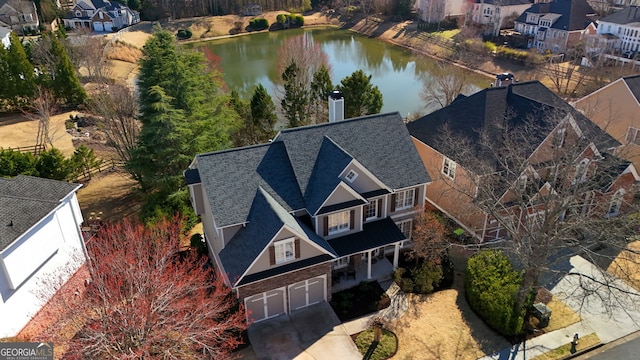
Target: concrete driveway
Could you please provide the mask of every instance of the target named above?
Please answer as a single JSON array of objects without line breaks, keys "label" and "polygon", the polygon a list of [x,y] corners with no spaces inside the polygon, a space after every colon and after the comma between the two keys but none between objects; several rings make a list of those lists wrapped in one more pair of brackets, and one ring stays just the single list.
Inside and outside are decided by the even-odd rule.
[{"label": "concrete driveway", "polygon": [[259,360],[353,360],[360,360],[362,357],[346,330],[328,303],[322,302],[297,311],[291,314],[264,321],[254,324],[249,328],[248,333],[253,349]]}]

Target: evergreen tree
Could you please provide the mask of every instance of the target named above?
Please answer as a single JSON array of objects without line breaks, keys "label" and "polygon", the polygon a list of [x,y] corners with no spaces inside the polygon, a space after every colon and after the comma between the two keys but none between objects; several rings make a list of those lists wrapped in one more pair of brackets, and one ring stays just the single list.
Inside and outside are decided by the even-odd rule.
[{"label": "evergreen tree", "polygon": [[345,98],[345,118],[351,118],[371,114],[375,114],[379,113],[383,105],[383,99],[378,87],[371,84],[371,75],[366,75],[362,70],[358,70],[341,80],[341,84],[336,87],[341,91]]},{"label": "evergreen tree", "polygon": [[72,167],[70,166],[70,162],[58,148],[52,148],[39,154],[35,161],[35,168],[39,176],[45,178],[57,180],[67,180],[70,176]]},{"label": "evergreen tree", "polygon": [[61,100],[65,103],[71,105],[78,105],[84,102],[87,97],[85,90],[81,85],[76,73],[63,46],[57,38],[53,34],[48,35],[51,41],[51,54],[55,59],[55,68],[53,74],[49,74],[50,78],[50,87],[53,91],[57,99]]},{"label": "evergreen tree", "polygon": [[284,114],[288,121],[287,127],[292,128],[309,124],[309,114],[307,111],[307,106],[309,102],[309,94],[305,85],[301,83],[300,71],[302,71],[295,62],[292,62],[285,70],[282,75],[284,83],[285,97],[281,100],[281,104]]},{"label": "evergreen tree", "polygon": [[241,99],[237,91],[233,90],[230,95],[229,104],[238,114],[243,124],[243,126],[236,131],[233,137],[235,146],[242,146],[254,144],[254,133],[253,124],[251,116],[251,109],[249,103]]},{"label": "evergreen tree", "polygon": [[324,122],[328,121],[328,98],[333,88],[333,86],[330,75],[329,70],[326,66],[322,65],[320,69],[314,74],[311,86],[312,97],[314,102],[316,123]]},{"label": "evergreen tree", "polygon": [[238,113],[230,106],[228,97],[222,93],[220,75],[207,69],[202,54],[183,52],[176,47],[173,35],[166,31],[158,30],[147,42],[143,49],[143,56],[140,62],[140,75],[138,79],[141,130],[136,149],[132,150],[131,160],[128,164],[128,168],[145,191],[159,194],[158,199],[163,199],[161,204],[151,204],[149,214],[157,213],[156,207],[170,206],[177,209],[182,207],[169,204],[167,199],[179,199],[178,203],[189,198],[177,195],[183,183],[183,172],[197,153],[222,149],[231,146],[231,135],[240,125]]},{"label": "evergreen tree", "polygon": [[16,34],[11,32],[11,45],[8,50],[1,46],[0,53],[0,69],[2,69],[3,79],[0,86],[0,99],[6,100],[9,105],[15,107],[24,107],[35,96],[36,90],[36,81],[33,66],[29,61],[21,42]]},{"label": "evergreen tree", "polygon": [[274,127],[277,121],[276,109],[271,97],[261,83],[256,87],[250,103],[252,119],[256,143],[263,143],[268,141],[274,137],[275,133]]}]

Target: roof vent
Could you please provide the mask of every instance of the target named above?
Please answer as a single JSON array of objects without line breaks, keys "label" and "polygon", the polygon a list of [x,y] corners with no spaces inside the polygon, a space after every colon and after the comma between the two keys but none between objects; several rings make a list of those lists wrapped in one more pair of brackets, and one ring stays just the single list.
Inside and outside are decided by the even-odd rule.
[{"label": "roof vent", "polygon": [[9,224],[7,226],[13,227],[13,221],[11,220]]}]

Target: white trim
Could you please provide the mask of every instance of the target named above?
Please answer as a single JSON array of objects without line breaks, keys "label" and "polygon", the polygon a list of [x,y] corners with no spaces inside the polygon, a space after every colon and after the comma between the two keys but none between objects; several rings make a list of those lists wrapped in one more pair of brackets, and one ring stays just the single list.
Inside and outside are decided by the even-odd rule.
[{"label": "white trim", "polygon": [[[275,252],[275,263],[280,264],[293,261],[297,258],[295,257],[296,251],[295,242],[296,238],[295,237],[292,237],[284,239],[273,241],[273,244]],[[287,256],[287,245],[292,243],[292,252],[291,257]],[[278,252],[279,248],[285,252],[279,254]]]},{"label": "white trim", "polygon": [[[448,157],[443,155],[443,161],[441,167],[441,173],[447,177],[452,180],[455,180],[456,171],[457,167],[457,163],[450,158]],[[447,171],[445,173],[445,166],[447,167]]]},{"label": "white trim", "polygon": [[[245,297],[244,296],[243,302],[245,306],[245,309],[247,309],[247,300],[261,295],[262,297],[264,312],[266,316],[261,319],[253,321],[255,323],[272,318],[279,316],[281,313],[274,315],[268,316],[268,310],[266,298],[267,299],[266,293],[276,291],[282,291],[283,308],[284,312],[283,314],[288,314],[288,309],[286,301],[287,301],[287,289],[284,285],[283,287],[276,288],[265,291],[261,293],[255,294]],[[245,310],[245,318],[248,323],[250,320],[249,315]]]},{"label": "white trim", "polygon": [[[339,233],[348,232],[351,228],[351,210],[342,210],[344,211],[334,212],[327,215],[327,236],[331,236]],[[332,231],[331,218],[334,217],[339,221],[336,224],[336,229]],[[346,213],[346,223],[344,221],[343,217]],[[346,226],[345,228],[344,225],[346,224]]]},{"label": "white trim", "polygon": [[[365,201],[363,202],[367,202],[367,199],[362,196],[356,191],[345,183],[344,181],[340,181],[338,184],[325,199],[312,216],[314,217],[318,217],[318,212],[324,207],[327,202],[335,193],[339,188],[342,188],[346,190],[351,194],[353,195],[355,199],[359,199]],[[321,214],[324,215],[326,214]]]},{"label": "white trim", "polygon": [[358,176],[358,173],[352,169],[345,175],[345,181],[346,179],[349,183],[353,183]]},{"label": "white trim", "polygon": [[[362,210],[363,212],[363,217],[365,222],[372,220],[378,219],[380,214],[380,210],[378,206],[378,200],[381,199],[380,197],[378,198],[374,198],[364,205]],[[375,209],[374,215],[369,217],[367,216],[368,208],[369,206],[373,206]]]},{"label": "white trim", "polygon": [[[319,303],[323,301],[327,302],[327,276],[328,275],[324,274],[319,276],[314,277],[291,284],[287,285],[287,297],[289,302],[289,306],[288,313],[291,313],[293,311],[305,308],[312,305]],[[311,303],[309,303],[309,281],[315,280],[317,279],[321,279],[323,286],[323,300]],[[295,285],[300,286],[304,282],[305,294],[305,305],[293,309],[291,305],[291,290]]]}]

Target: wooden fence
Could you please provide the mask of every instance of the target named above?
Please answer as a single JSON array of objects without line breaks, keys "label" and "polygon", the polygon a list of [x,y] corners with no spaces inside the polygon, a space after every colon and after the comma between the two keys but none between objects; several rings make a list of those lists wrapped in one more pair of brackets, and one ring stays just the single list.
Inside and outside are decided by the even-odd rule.
[{"label": "wooden fence", "polygon": [[35,156],[42,152],[46,150],[45,146],[42,144],[37,144],[39,145],[26,146],[10,148],[6,148],[5,150],[10,150],[19,152],[24,153],[28,152],[33,154]]},{"label": "wooden fence", "polygon": [[106,171],[113,171],[119,168],[123,168],[125,164],[123,161],[114,160],[113,158],[108,160],[104,160],[98,165],[94,167],[87,169],[83,170],[74,180],[74,182],[80,182],[87,181],[91,179],[92,175]]}]

